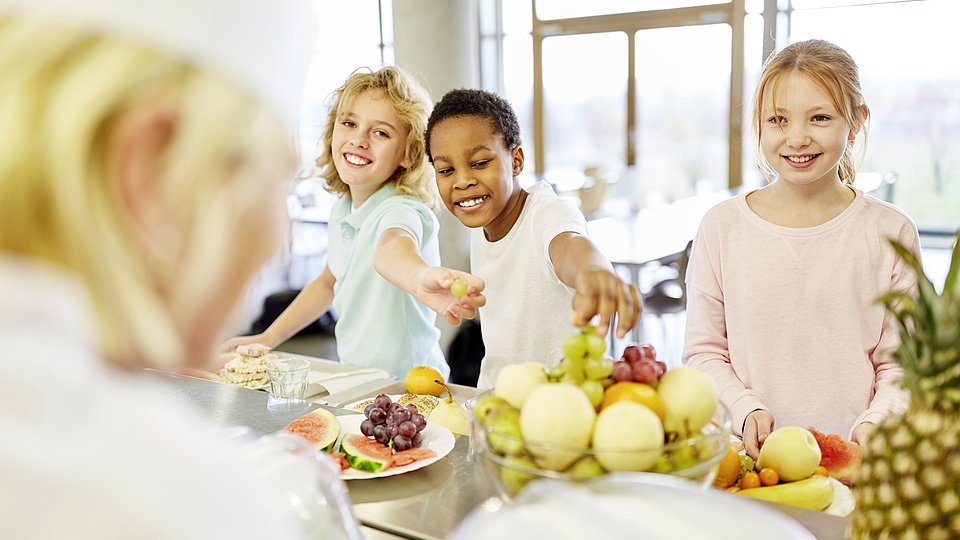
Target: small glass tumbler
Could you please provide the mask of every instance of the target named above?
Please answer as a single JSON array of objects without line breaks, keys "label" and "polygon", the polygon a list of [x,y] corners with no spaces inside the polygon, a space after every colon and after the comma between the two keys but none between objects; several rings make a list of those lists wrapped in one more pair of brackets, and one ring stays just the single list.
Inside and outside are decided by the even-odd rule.
[{"label": "small glass tumbler", "polygon": [[282,397],[300,399],[304,399],[308,382],[308,376],[310,369],[310,364],[308,360],[300,358],[280,358],[267,364],[267,371],[270,382],[270,393]]}]

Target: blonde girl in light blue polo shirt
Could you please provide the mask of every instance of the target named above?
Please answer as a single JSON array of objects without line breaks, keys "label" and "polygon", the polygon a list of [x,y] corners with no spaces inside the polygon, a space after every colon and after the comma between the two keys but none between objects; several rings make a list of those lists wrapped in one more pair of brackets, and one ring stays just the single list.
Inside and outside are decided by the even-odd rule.
[{"label": "blonde girl in light blue polo shirt", "polygon": [[[423,135],[432,103],[426,91],[408,73],[392,65],[373,72],[358,70],[334,93],[323,140],[323,152],[316,161],[329,191],[341,195],[332,211],[329,224],[328,260],[321,275],[304,288],[291,305],[262,334],[233,338],[224,344],[225,351],[253,343],[276,347],[333,307],[338,316],[335,332],[339,359],[347,365],[383,368],[401,378],[414,366],[428,364],[447,376],[450,372],[439,345],[440,332],[434,324],[438,313],[455,326],[464,318],[473,318],[484,303],[483,281],[470,274],[440,266],[435,184],[428,174]],[[468,295],[456,299],[449,288],[457,277],[468,282]]]}]

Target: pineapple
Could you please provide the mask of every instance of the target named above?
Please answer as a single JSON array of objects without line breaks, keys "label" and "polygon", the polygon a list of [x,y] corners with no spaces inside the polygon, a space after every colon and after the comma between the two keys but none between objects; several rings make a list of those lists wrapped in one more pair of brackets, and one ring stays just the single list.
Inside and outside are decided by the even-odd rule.
[{"label": "pineapple", "polygon": [[857,503],[852,519],[851,539],[916,539],[931,540],[960,538],[960,276],[960,234],[958,236],[942,294],[938,295],[914,254],[895,242],[891,242],[898,253],[918,274],[918,294],[914,296],[902,292],[890,291],[879,299],[898,320],[902,342],[894,354],[904,371],[902,385],[911,393],[912,403],[903,416],[891,416],[877,427],[863,451],[863,459],[854,490]]}]

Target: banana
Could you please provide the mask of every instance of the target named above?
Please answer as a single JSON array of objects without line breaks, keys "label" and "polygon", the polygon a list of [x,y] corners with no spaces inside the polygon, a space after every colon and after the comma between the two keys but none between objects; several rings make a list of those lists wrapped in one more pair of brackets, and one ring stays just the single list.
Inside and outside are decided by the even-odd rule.
[{"label": "banana", "polygon": [[827,476],[813,475],[805,479],[776,485],[745,489],[739,491],[736,493],[761,500],[813,510],[822,510],[826,508],[832,503],[834,492],[834,487],[831,480]]}]

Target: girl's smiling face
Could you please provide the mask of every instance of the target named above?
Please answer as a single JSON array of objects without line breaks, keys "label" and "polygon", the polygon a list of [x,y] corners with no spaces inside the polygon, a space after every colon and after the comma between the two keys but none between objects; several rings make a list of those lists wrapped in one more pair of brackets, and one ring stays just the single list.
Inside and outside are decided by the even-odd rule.
[{"label": "girl's smiling face", "polygon": [[822,180],[840,182],[839,167],[846,146],[855,136],[849,123],[835,107],[829,94],[804,75],[794,72],[783,77],[775,94],[772,83],[764,89],[761,110],[762,119],[760,141],[764,157],[781,179],[795,185],[810,185]]},{"label": "girl's smiling face", "polygon": [[331,148],[333,162],[342,181],[349,187],[354,206],[359,206],[396,172],[398,167],[407,165],[406,151],[408,131],[382,90],[368,90],[355,97],[346,109],[341,112],[334,125]]},{"label": "girl's smiling face", "polygon": [[519,146],[513,149],[506,148],[502,135],[493,128],[492,122],[480,116],[455,116],[442,121],[433,128],[430,137],[430,152],[432,156],[440,195],[447,209],[465,225],[472,228],[483,227],[489,241],[495,241],[505,236],[519,216],[525,194],[520,188],[515,177],[521,172],[523,165],[523,152]]}]

